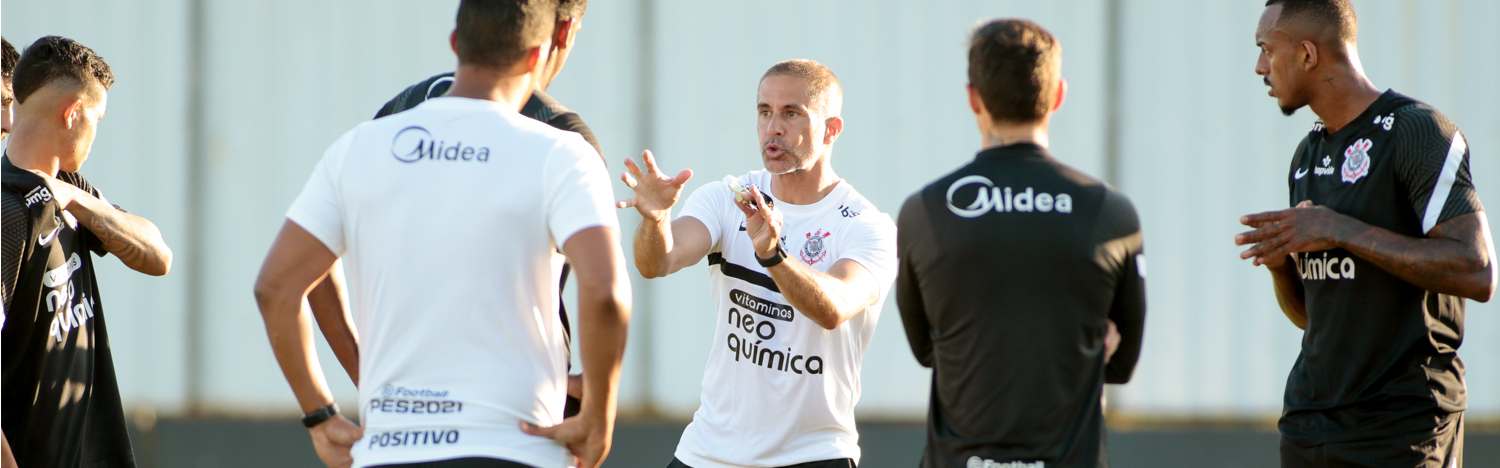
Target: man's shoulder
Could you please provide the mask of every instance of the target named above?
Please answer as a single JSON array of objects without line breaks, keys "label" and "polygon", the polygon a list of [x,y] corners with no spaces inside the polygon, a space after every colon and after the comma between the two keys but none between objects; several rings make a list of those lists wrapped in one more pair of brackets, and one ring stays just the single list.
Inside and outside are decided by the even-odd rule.
[{"label": "man's shoulder", "polygon": [[431,98],[441,96],[446,93],[453,81],[454,72],[446,72],[428,78],[403,90],[381,108],[376,115],[377,119],[406,111]]}]

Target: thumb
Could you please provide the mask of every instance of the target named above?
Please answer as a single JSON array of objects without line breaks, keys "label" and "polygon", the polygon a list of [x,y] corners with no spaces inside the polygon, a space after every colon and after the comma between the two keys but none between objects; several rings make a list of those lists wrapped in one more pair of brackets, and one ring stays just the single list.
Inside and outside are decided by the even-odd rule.
[{"label": "thumb", "polygon": [[636,198],[632,197],[627,199],[618,201],[616,203],[616,207],[622,209],[631,207],[635,206],[636,202]]},{"label": "thumb", "polygon": [[1310,201],[1312,200],[1305,200],[1295,206],[1297,207],[1295,208],[1307,208],[1312,207],[1315,205]]},{"label": "thumb", "polygon": [[529,435],[541,437],[544,437],[555,440],[558,432],[558,426],[552,426],[544,427],[525,421],[520,422],[520,426],[523,432]]},{"label": "thumb", "polygon": [[692,177],[693,173],[691,169],[684,169],[675,176],[672,180],[672,185],[680,187],[684,184]]}]

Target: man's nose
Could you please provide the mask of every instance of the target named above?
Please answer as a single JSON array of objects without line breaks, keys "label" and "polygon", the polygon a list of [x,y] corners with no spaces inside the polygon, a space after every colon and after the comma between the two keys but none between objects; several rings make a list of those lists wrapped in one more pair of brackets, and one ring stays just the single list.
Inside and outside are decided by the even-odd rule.
[{"label": "man's nose", "polygon": [[774,113],[767,121],[766,126],[766,132],[770,135],[780,136],[784,134],[782,122]]}]

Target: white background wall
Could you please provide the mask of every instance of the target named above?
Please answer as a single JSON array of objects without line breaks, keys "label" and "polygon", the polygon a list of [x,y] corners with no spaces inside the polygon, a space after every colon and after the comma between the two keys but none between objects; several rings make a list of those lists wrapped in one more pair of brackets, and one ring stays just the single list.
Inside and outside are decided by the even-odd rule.
[{"label": "white background wall", "polygon": [[[296,409],[272,356],[249,288],[287,207],[325,147],[407,85],[454,66],[446,41],[457,2],[320,0],[202,1],[202,36],[194,38],[192,0],[72,1],[7,0],[0,31],[20,48],[46,33],[74,37],[106,57],[118,78],[86,174],[117,203],[156,221],[179,254],[171,276],[148,278],[105,260],[100,275],[122,389],[128,405],[181,415],[194,394],[210,414],[288,414]],[[1032,17],[1060,37],[1071,95],[1053,124],[1053,153],[1092,175],[1106,170],[1108,0],[1009,1],[791,1],[594,0],[572,58],[550,92],[585,118],[601,140],[613,172],[649,145],[666,169],[692,168],[698,174],[688,187],[758,168],[753,113],[755,83],[767,66],[786,58],[812,58],[833,68],[844,84],[846,129],[833,156],[839,173],[885,211],[896,211],[906,195],[971,158],[980,143],[964,94],[967,29],[982,19],[1006,16]],[[1280,115],[1253,70],[1257,52],[1252,37],[1261,3],[1178,0],[1120,0],[1122,15],[1120,174],[1117,185],[1132,197],[1144,221],[1151,268],[1146,344],[1134,382],[1116,391],[1111,408],[1141,416],[1260,417],[1278,414],[1282,387],[1301,338],[1275,306],[1267,274],[1237,259],[1238,215],[1285,206],[1287,158],[1314,118],[1307,109],[1289,119]],[[1500,3],[1485,1],[1355,0],[1361,20],[1361,57],[1372,80],[1434,104],[1460,124],[1474,149],[1471,165],[1482,197],[1492,200],[1500,172],[1489,156],[1500,144],[1500,89],[1491,85],[1500,73]],[[636,308],[622,391],[624,408],[684,417],[696,407],[713,324],[704,265],[658,280],[634,279]],[[921,418],[925,411],[930,375],[911,358],[891,299],[865,362],[863,416]],[[1500,416],[1500,310],[1471,303],[1465,346],[1473,415]],[[203,119],[190,123],[194,41],[203,49]],[[354,388],[325,349],[323,366],[346,408],[354,406]],[[201,312],[199,329],[189,326],[193,310]],[[203,248],[188,249],[195,229]],[[632,210],[621,215],[628,226],[637,220]]]}]

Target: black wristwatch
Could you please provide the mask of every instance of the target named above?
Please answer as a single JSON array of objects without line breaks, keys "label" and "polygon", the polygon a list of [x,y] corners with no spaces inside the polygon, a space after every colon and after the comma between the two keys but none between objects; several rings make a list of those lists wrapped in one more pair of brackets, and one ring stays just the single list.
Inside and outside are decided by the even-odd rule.
[{"label": "black wristwatch", "polygon": [[787,257],[786,252],[778,245],[775,254],[769,258],[760,258],[757,253],[755,257],[758,263],[765,268],[769,268],[779,264]]},{"label": "black wristwatch", "polygon": [[312,428],[330,419],[339,412],[336,403],[325,406],[306,414],[301,417],[302,424],[308,428]]}]

